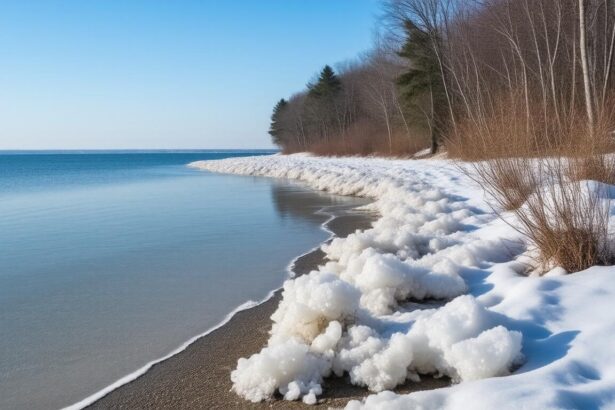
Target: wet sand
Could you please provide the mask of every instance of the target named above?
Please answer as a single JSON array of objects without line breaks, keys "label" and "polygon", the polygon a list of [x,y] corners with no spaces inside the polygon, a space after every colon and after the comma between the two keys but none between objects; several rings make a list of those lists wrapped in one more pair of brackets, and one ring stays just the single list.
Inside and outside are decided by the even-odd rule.
[{"label": "wet sand", "polygon": [[[271,325],[270,317],[280,301],[281,291],[277,291],[271,299],[253,308],[239,312],[225,325],[196,341],[182,352],[154,366],[145,374],[133,381],[113,391],[89,407],[91,409],[243,409],[284,408],[314,408],[299,402],[290,402],[277,399],[255,404],[244,400],[231,391],[230,373],[235,367],[238,359],[258,352],[266,343]],[[318,408],[342,407],[350,400],[363,398],[369,393],[364,389],[350,384],[346,377],[340,378],[333,377],[325,380],[323,395],[319,397]],[[372,216],[364,214],[341,214],[326,225],[337,236],[345,236],[357,229],[369,228]],[[297,259],[293,267],[296,276],[307,273],[323,263],[324,253],[317,249]],[[421,383],[408,382],[395,391],[406,392],[438,388],[449,385],[449,380],[424,377]]]}]

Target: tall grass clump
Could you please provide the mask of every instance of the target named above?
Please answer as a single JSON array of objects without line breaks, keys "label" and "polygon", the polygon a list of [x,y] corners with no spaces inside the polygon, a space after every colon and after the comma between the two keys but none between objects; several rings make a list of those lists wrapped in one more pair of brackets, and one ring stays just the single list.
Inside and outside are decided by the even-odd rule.
[{"label": "tall grass clump", "polygon": [[483,103],[476,107],[471,106],[467,114],[459,117],[456,130],[446,142],[450,155],[461,160],[462,168],[484,188],[497,212],[510,211],[515,218],[504,218],[538,250],[534,268],[543,272],[559,265],[569,272],[579,271],[594,265],[611,265],[615,259],[611,243],[609,224],[611,197],[611,185],[615,185],[615,140],[613,134],[615,127],[615,117],[605,104],[596,113],[596,122],[592,128],[588,127],[581,99],[562,110],[555,105],[545,107],[540,95],[526,97],[524,92],[510,90],[499,94],[487,93],[488,104]]},{"label": "tall grass clump", "polygon": [[571,180],[565,172],[570,168],[576,168],[579,161],[575,159],[558,157],[537,161],[529,165],[526,172],[535,184],[536,188],[523,205],[513,211],[520,231],[527,236],[540,252],[539,267],[543,271],[556,266],[561,266],[569,272],[579,271],[594,265],[606,265],[612,263],[613,257],[610,245],[609,223],[610,203],[608,186],[588,180]]},{"label": "tall grass clump", "polygon": [[[521,143],[525,137],[525,146],[519,144],[505,157],[502,152],[489,150],[490,143],[503,144],[502,138],[510,138],[510,134],[494,134],[489,136],[489,143],[479,148],[482,159],[469,162],[469,173],[487,192],[497,212],[510,211],[515,217],[505,219],[537,249],[538,255],[534,268],[543,272],[559,265],[569,272],[580,271],[594,265],[611,265],[615,260],[609,223],[612,189],[615,193],[615,162],[609,132],[596,133],[591,137],[570,128],[566,134],[562,132],[556,145],[538,147],[535,142],[535,134],[517,134],[514,141]],[[475,135],[486,135],[480,130],[474,130]]]}]

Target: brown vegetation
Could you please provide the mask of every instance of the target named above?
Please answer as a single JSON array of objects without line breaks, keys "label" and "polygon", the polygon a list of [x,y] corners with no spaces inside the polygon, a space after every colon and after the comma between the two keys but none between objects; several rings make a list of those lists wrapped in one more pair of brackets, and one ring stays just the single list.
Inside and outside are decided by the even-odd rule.
[{"label": "brown vegetation", "polygon": [[471,176],[482,185],[493,201],[495,209],[511,211],[514,215],[511,225],[530,240],[541,253],[535,268],[545,271],[554,266],[560,266],[570,272],[581,270],[593,265],[612,263],[615,255],[610,247],[611,235],[609,231],[610,193],[607,185],[596,184],[592,181],[603,179],[615,170],[612,156],[600,155],[590,162],[592,180],[587,177],[588,157],[503,157],[469,163]]},{"label": "brown vegetation", "polygon": [[542,268],[557,264],[571,271],[613,261],[613,254],[609,246],[608,215],[609,194],[603,185],[588,182],[615,183],[615,100],[615,83],[612,66],[615,53],[615,5],[611,0],[385,0],[384,38],[375,51],[341,71],[339,88],[332,99],[317,103],[330,109],[315,111],[313,87],[291,98],[292,109],[286,110],[287,130],[293,129],[281,144],[286,152],[309,150],[321,154],[407,154],[431,145],[433,152],[444,144],[449,157],[471,162],[472,175],[491,196],[497,209],[515,213],[515,227],[530,239],[540,252]]},{"label": "brown vegetation", "polygon": [[498,209],[511,210],[515,216],[513,226],[530,239],[540,252],[539,267],[543,269],[557,265],[574,272],[596,264],[607,264],[613,261],[608,224],[610,199],[604,185],[591,183],[587,180],[615,183],[615,162],[613,155],[615,121],[613,99],[615,93],[611,67],[615,42],[615,10],[608,0],[490,0],[477,7],[455,5],[447,19],[448,60],[446,77],[454,107],[446,140],[449,156],[472,162],[473,177],[483,185]]},{"label": "brown vegetation", "polygon": [[357,62],[342,65],[337,75],[330,67],[326,66],[317,78],[307,85],[307,89],[292,96],[288,101],[281,100],[274,111],[270,133],[283,152],[288,153],[307,151],[324,155],[362,155],[377,154],[399,156],[408,156],[427,146],[424,127],[422,121],[413,121],[399,99],[399,93],[396,82],[404,66],[402,60],[393,54],[387,53],[382,50],[377,50],[367,54]]}]

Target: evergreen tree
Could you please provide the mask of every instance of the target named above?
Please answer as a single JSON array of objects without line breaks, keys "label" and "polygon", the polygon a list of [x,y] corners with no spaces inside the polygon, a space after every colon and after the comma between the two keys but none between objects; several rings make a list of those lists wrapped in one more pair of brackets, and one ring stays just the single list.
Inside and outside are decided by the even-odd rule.
[{"label": "evergreen tree", "polygon": [[436,52],[440,40],[434,33],[430,33],[420,28],[409,19],[405,22],[406,40],[399,53],[400,56],[409,60],[410,68],[398,78],[402,99],[412,111],[420,111],[427,114],[430,129],[431,147],[432,154],[437,151],[446,116],[447,102],[442,75]]},{"label": "evergreen tree", "polygon": [[283,143],[283,130],[281,118],[286,107],[289,103],[283,98],[278,101],[274,107],[273,112],[271,116],[271,122],[269,131],[268,131],[272,138],[273,143],[279,146]]},{"label": "evergreen tree", "polygon": [[327,64],[322,70],[316,83],[314,84],[308,84],[309,94],[312,97],[320,99],[327,98],[333,98],[341,89],[342,85],[340,80],[332,68]]},{"label": "evergreen tree", "polygon": [[334,135],[339,128],[338,119],[338,110],[336,104],[341,93],[342,87],[341,81],[330,66],[326,65],[322,70],[316,82],[308,84],[308,91],[306,105],[308,119],[308,127],[313,130],[318,139],[323,139],[327,142],[330,137]]}]

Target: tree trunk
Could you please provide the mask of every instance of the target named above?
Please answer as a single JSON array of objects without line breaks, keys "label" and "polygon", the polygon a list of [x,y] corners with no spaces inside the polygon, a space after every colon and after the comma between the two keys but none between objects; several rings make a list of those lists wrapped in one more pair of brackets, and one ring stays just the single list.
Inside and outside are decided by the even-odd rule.
[{"label": "tree trunk", "polygon": [[436,154],[438,149],[438,145],[437,136],[434,129],[432,127],[431,136],[431,141],[430,154],[432,155]]},{"label": "tree trunk", "polygon": [[434,101],[433,90],[430,83],[430,125],[431,141],[430,154],[433,155],[437,153],[438,147],[438,136],[436,131],[435,118],[435,110]]},{"label": "tree trunk", "polygon": [[587,47],[585,17],[585,9],[584,0],[578,0],[579,8],[579,21],[580,37],[579,42],[581,63],[582,69],[586,111],[588,120],[588,124],[590,135],[593,139],[594,127],[594,120],[592,104],[591,90],[588,64]]}]

